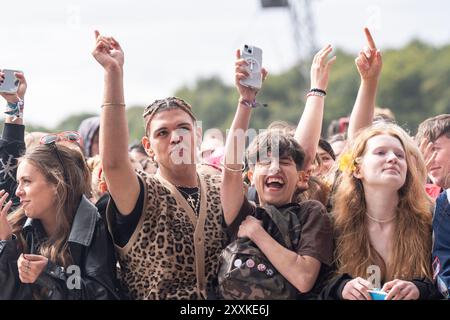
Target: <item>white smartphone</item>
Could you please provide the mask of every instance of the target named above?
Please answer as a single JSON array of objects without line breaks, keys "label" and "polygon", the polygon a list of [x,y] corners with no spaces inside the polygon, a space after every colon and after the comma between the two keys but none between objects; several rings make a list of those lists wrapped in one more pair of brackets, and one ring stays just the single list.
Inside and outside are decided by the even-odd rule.
[{"label": "white smartphone", "polygon": [[261,73],[262,63],[262,49],[255,46],[245,44],[241,50],[241,58],[245,59],[248,63],[247,70],[249,72],[249,76],[245,79],[241,80],[240,83],[245,86],[255,89],[260,89],[262,85],[262,77]]},{"label": "white smartphone", "polygon": [[22,73],[22,71],[16,70],[2,69],[4,70],[0,70],[4,73],[4,78],[3,82],[0,83],[0,93],[7,93],[12,94],[17,92],[20,82],[20,80],[16,78],[15,73],[15,72]]}]

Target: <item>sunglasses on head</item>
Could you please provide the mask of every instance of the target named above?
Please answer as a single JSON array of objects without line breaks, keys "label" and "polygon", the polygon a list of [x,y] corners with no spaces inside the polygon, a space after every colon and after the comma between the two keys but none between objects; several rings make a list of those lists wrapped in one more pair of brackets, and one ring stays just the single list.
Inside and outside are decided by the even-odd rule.
[{"label": "sunglasses on head", "polygon": [[55,133],[49,134],[42,136],[40,140],[40,144],[46,145],[47,144],[55,143],[61,141],[67,141],[72,143],[76,143],[80,144],[82,140],[81,136],[78,132],[74,131],[66,131],[59,133]]},{"label": "sunglasses on head", "polygon": [[65,132],[50,134],[43,136],[40,140],[40,145],[45,145],[51,148],[55,153],[61,166],[63,175],[67,184],[67,174],[63,160],[61,155],[55,142],[63,141],[67,141],[73,143],[81,143],[81,137],[79,133],[74,131],[65,131]]}]

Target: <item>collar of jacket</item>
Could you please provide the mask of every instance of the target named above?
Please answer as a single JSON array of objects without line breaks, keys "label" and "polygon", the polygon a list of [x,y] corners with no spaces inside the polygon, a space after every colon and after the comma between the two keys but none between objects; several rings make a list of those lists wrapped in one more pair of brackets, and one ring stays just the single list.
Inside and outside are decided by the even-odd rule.
[{"label": "collar of jacket", "polygon": [[[97,208],[83,195],[74,218],[71,230],[69,235],[68,242],[78,243],[79,244],[88,247],[91,243],[95,229],[96,222],[100,217]],[[22,230],[26,233],[35,228],[36,228],[36,221],[34,219],[28,218],[25,223]]]}]

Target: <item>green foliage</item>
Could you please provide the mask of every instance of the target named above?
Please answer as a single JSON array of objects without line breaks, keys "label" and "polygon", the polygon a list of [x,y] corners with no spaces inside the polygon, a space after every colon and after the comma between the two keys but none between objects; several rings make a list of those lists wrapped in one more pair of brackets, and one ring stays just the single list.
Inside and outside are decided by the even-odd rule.
[{"label": "green foliage", "polygon": [[79,126],[83,120],[94,116],[98,116],[98,114],[88,113],[80,113],[82,114],[72,115],[70,116],[65,119],[56,127],[54,131],[56,132],[72,130],[70,131],[77,131],[79,127]]},{"label": "green foliage", "polygon": [[[391,108],[400,124],[406,126],[414,133],[419,123],[427,118],[438,114],[450,112],[450,45],[437,48],[416,40],[399,50],[387,50],[383,52],[383,69],[378,89],[377,104],[383,107]],[[309,65],[301,68],[307,72],[300,73],[300,66],[297,65],[279,74],[270,74],[258,97],[258,101],[269,104],[269,108],[258,108],[253,113],[250,126],[256,129],[266,128],[272,121],[281,120],[296,125],[301,115],[305,101],[305,95],[309,89],[309,80],[303,74],[309,74]],[[220,78],[214,76],[210,78],[199,78],[193,86],[185,86],[177,90],[174,94],[189,102],[202,125],[204,131],[210,128],[215,127],[225,130],[229,127],[234,116],[238,97],[235,87],[224,83]],[[323,132],[326,132],[327,125],[332,120],[350,114],[359,86],[359,76],[354,63],[355,56],[336,49],[337,59],[331,71],[325,108]],[[139,141],[145,132],[142,119],[143,107],[134,106],[126,109],[130,131],[130,142]],[[53,130],[33,126],[27,123],[27,131],[51,131],[76,130],[82,120],[94,114],[84,113],[77,115],[73,115],[64,120]]]},{"label": "green foliage", "polygon": [[[415,39],[401,50],[388,50],[383,53],[383,69],[379,85],[377,100],[379,106],[390,108],[396,116],[398,123],[407,128],[414,134],[419,123],[427,118],[437,114],[450,112],[450,45],[439,48],[435,48]],[[295,125],[298,121],[305,103],[305,94],[309,89],[309,80],[302,76],[299,66],[295,66],[277,75],[270,75],[264,85],[258,99],[262,102],[267,103],[270,107],[258,109],[253,113],[250,126],[257,129],[267,127],[272,121],[283,120]],[[197,115],[203,122],[204,128],[217,127],[224,129],[229,128],[236,107],[237,95],[235,88],[228,86],[216,78],[199,80],[195,86],[191,89],[185,87],[177,91],[177,94],[191,102]],[[331,71],[325,110],[323,131],[324,133],[330,121],[350,114],[358,91],[360,80],[354,61],[355,57],[340,50],[336,50],[337,59]]]},{"label": "green foliage", "polygon": [[134,107],[127,108],[126,112],[127,116],[129,131],[129,138],[130,144],[141,140],[144,135],[144,124],[142,115],[145,108],[137,106],[132,106]]}]

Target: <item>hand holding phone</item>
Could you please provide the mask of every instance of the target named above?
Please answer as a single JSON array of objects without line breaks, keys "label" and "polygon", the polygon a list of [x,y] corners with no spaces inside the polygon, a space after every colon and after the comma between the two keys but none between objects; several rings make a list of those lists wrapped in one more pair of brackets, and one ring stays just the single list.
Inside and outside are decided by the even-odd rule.
[{"label": "hand holding phone", "polygon": [[262,49],[255,46],[245,44],[241,50],[241,58],[247,62],[247,70],[249,75],[246,79],[240,80],[240,84],[250,88],[259,90],[262,85],[262,76],[261,72],[262,68]]},{"label": "hand holding phone", "polygon": [[22,73],[21,71],[15,70],[5,69],[0,71],[0,93],[10,94],[14,94],[17,93],[20,84],[20,80],[16,77],[15,73]]}]

